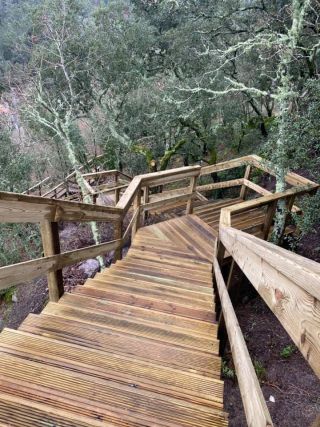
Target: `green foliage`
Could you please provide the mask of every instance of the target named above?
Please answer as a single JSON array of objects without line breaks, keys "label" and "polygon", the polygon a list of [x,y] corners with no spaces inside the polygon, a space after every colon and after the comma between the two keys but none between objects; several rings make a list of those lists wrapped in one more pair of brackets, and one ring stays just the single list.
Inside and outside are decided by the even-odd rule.
[{"label": "green foliage", "polygon": [[227,361],[223,360],[222,367],[222,376],[227,379],[235,380],[236,378],[236,374],[234,369],[229,367]]},{"label": "green foliage", "polygon": [[296,349],[294,345],[290,345],[286,346],[281,350],[280,355],[282,358],[287,359],[289,358],[295,353]]},{"label": "green foliage", "polygon": [[266,369],[260,361],[256,360],[254,362],[254,367],[257,377],[260,382],[266,379],[267,372]]},{"label": "green foliage", "polygon": [[7,304],[11,304],[12,302],[12,298],[15,293],[16,288],[15,287],[11,287],[11,288],[3,290],[0,291],[0,300],[4,301]]},{"label": "green foliage", "polygon": [[41,256],[42,246],[38,227],[32,224],[0,224],[0,266],[10,265],[28,259],[36,258]]},{"label": "green foliage", "polygon": [[20,192],[25,190],[29,181],[32,168],[32,159],[25,153],[21,149],[18,145],[13,143],[9,135],[8,131],[0,131],[0,191],[11,191]]}]

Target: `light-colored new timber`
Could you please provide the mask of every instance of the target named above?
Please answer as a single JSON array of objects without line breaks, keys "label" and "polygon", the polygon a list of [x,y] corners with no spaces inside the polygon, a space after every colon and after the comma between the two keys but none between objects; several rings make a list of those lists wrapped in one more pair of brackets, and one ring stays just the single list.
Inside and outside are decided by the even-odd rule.
[{"label": "light-colored new timber", "polygon": [[[221,361],[218,352],[217,330],[211,269],[215,245],[215,236],[211,228],[196,216],[188,215],[162,223],[138,229],[125,260],[117,262],[82,286],[77,286],[73,293],[65,293],[58,302],[50,302],[40,315],[29,315],[17,331],[5,329],[0,336],[0,398],[0,425],[6,423],[13,427],[53,426],[60,427],[110,426],[133,427],[216,427],[228,425],[227,415],[223,409],[223,383],[220,378]],[[47,253],[53,252],[51,235],[44,240],[48,242]],[[56,262],[61,264],[61,258],[53,258]],[[145,258],[141,253],[149,254]]]}]

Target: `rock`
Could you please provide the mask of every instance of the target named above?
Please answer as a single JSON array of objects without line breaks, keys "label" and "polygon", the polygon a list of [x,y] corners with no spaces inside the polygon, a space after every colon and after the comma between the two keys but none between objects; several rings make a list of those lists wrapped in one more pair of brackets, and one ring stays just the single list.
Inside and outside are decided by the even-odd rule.
[{"label": "rock", "polygon": [[90,277],[91,278],[100,270],[100,266],[99,262],[95,259],[89,259],[80,264],[79,269],[81,269],[88,278]]},{"label": "rock", "polygon": [[11,298],[13,303],[17,303],[18,301],[18,299],[16,293],[15,292],[13,293]]}]

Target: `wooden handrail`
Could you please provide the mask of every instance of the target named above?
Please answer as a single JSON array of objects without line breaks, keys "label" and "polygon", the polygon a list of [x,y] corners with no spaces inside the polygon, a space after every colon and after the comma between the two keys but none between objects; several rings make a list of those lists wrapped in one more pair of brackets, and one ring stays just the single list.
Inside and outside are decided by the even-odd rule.
[{"label": "wooden handrail", "polygon": [[[198,196],[200,191],[238,186],[247,186],[259,192],[268,193],[260,187],[250,182],[248,173],[244,178],[200,186],[196,185],[198,176],[246,165],[257,167],[261,167],[262,160],[256,156],[246,156],[241,158],[202,168],[198,165],[179,168],[136,176],[128,185],[125,191],[115,207],[109,207],[19,194],[0,192],[0,222],[17,223],[40,223],[46,232],[42,233],[45,255],[43,259],[25,264],[26,268],[30,267],[34,274],[38,274],[37,269],[41,272],[45,270],[52,274],[51,293],[56,300],[61,294],[61,275],[59,271],[64,256],[71,261],[77,262],[77,257],[80,252],[72,251],[66,254],[59,254],[59,237],[54,223],[61,221],[93,221],[110,222],[114,224],[116,244],[110,246],[109,243],[96,246],[96,252],[92,248],[87,251],[81,250],[81,257],[93,253],[100,254],[112,246],[115,251],[115,259],[120,259],[122,247],[129,240],[130,232],[134,234],[143,222],[146,210],[175,206],[177,202],[186,202],[186,213],[192,213],[192,200]],[[281,198],[288,199],[306,192],[313,191],[318,185],[298,176],[290,173],[291,181],[308,183],[307,185],[295,187],[282,193],[272,194],[222,209],[221,214],[221,225],[231,225],[231,215],[266,205],[271,205]],[[190,180],[189,186],[161,193],[158,198],[153,199],[149,197],[149,189],[185,179]],[[0,269],[0,290],[10,282],[6,279],[8,272],[21,271],[17,265]],[[123,222],[126,214],[135,203],[133,218],[123,236]],[[83,175],[88,178],[113,174],[119,175],[123,173],[114,170]],[[97,193],[88,185],[88,193],[93,196]],[[59,185],[48,193],[55,192],[66,183]],[[117,201],[120,192],[118,186],[111,190],[119,191],[115,196]],[[66,179],[71,179],[76,175],[73,171]],[[14,274],[11,284],[15,283]],[[268,166],[262,166],[269,172]],[[1,277],[2,272],[6,277]]]},{"label": "wooden handrail", "polygon": [[215,279],[220,300],[224,319],[227,331],[238,381],[240,391],[248,425],[250,427],[264,427],[273,426],[272,420],[257,378],[255,370],[253,365],[243,336],[235,313],[223,278],[217,258],[214,258],[214,265]]},{"label": "wooden handrail", "polygon": [[320,264],[307,259],[236,229],[222,226],[220,229],[219,236],[223,245],[279,320],[285,329],[317,375],[320,377],[320,342],[319,338],[320,322]]},{"label": "wooden handrail", "polygon": [[0,192],[0,222],[7,223],[39,223],[44,220],[48,220],[52,222],[67,221],[77,221],[81,222],[96,221],[106,221],[114,222],[122,218],[122,212],[120,208],[92,205],[83,203],[51,199],[37,196],[29,196],[21,194]]},{"label": "wooden handrail", "polygon": [[308,193],[314,189],[314,185],[308,184],[307,185],[298,187],[291,188],[283,192],[279,193],[274,193],[255,199],[246,201],[221,209],[220,220],[220,226],[231,226],[231,221],[232,215],[243,212],[253,209],[268,205],[275,201],[283,199],[287,199],[294,196],[302,195]]},{"label": "wooden handrail", "polygon": [[96,257],[117,249],[122,245],[122,240],[116,240],[104,243],[66,252],[65,253],[53,255],[3,267],[0,268],[0,290],[28,281],[43,275],[50,271],[55,271],[63,268],[67,266],[72,265],[87,259]]}]

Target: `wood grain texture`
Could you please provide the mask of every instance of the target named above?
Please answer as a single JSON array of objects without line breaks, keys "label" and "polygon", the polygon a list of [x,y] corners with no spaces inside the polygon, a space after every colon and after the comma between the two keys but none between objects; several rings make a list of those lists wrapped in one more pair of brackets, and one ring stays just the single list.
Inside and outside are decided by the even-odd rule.
[{"label": "wood grain texture", "polygon": [[222,228],[220,232],[221,240],[223,244],[272,311],[277,317],[314,371],[320,378],[320,267],[318,263],[307,260],[269,243],[231,228]]},{"label": "wood grain texture", "polygon": [[217,259],[215,257],[214,264],[215,277],[220,298],[223,316],[227,331],[238,381],[247,421],[249,427],[269,427],[273,426],[272,420],[263,395],[243,336],[226,287]]},{"label": "wood grain texture", "polygon": [[211,269],[215,243],[213,230],[196,216],[189,215],[166,222],[138,229],[126,258],[88,280],[84,286],[78,286],[72,294],[67,293],[57,302],[50,302],[40,315],[29,315],[17,331],[4,330],[0,337],[1,364],[0,369],[0,424],[6,422],[9,413],[11,426],[27,427],[44,425],[69,426],[84,426],[195,427],[228,426],[227,415],[223,409],[223,383],[220,379],[221,361],[218,354],[217,326],[215,320]]}]

